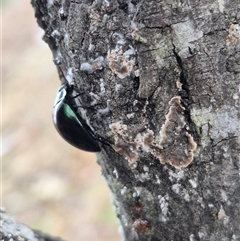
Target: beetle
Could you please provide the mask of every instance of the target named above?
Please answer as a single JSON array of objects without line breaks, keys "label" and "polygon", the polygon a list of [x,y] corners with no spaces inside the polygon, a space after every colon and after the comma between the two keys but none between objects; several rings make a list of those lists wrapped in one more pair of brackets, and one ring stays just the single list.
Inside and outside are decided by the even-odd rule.
[{"label": "beetle", "polygon": [[73,106],[72,99],[73,99],[72,95],[74,88],[71,84],[65,83],[59,89],[55,101],[52,112],[52,117],[54,125],[60,136],[70,144],[75,147],[82,150],[90,152],[100,152],[101,150],[98,143],[98,140],[101,141],[101,138],[96,135],[93,131],[87,124],[80,114],[77,112],[77,108]]}]

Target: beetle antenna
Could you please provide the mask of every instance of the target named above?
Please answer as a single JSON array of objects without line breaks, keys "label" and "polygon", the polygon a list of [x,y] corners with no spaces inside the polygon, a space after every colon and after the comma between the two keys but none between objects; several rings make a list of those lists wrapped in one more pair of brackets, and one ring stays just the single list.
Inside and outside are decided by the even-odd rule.
[{"label": "beetle antenna", "polygon": [[57,66],[58,72],[60,73],[59,76],[60,74],[60,79],[64,79],[66,84],[67,82],[68,84],[68,82],[61,67],[58,65]]}]

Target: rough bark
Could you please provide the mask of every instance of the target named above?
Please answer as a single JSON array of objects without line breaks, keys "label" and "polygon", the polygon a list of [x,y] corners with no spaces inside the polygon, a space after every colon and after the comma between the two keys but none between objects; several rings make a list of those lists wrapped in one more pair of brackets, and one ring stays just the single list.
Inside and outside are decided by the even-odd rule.
[{"label": "rough bark", "polygon": [[[117,215],[121,223],[123,236],[127,241],[142,240],[178,241],[183,240],[240,240],[240,221],[239,112],[240,46],[240,5],[238,0],[227,1],[221,0],[196,1],[122,0],[64,0],[31,0],[33,5],[38,23],[45,31],[44,39],[50,46],[55,64],[62,69],[67,81],[76,85],[81,96],[76,100],[78,105],[83,106],[79,110],[93,130],[113,145],[101,144],[102,151],[98,155],[98,162],[112,192]],[[60,73],[61,81],[65,81]],[[90,105],[94,108],[85,108]]]}]

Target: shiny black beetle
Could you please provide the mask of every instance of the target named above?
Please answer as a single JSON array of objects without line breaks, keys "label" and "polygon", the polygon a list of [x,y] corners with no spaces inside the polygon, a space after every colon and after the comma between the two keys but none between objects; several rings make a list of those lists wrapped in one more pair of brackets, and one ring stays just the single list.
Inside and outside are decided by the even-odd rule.
[{"label": "shiny black beetle", "polygon": [[100,152],[101,150],[98,143],[99,138],[86,123],[80,114],[78,114],[76,107],[75,108],[72,102],[74,97],[71,96],[74,88],[67,83],[61,86],[58,91],[53,108],[52,115],[53,122],[58,132],[62,137],[64,139],[70,144],[74,146],[79,149],[90,152]]}]

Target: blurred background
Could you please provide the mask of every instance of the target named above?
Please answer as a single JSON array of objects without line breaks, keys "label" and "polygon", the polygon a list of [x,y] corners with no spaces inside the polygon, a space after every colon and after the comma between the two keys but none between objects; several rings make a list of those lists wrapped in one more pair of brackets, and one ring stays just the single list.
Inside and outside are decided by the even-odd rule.
[{"label": "blurred background", "polygon": [[34,17],[34,12],[29,0],[2,0],[2,57],[3,61],[2,66],[2,154],[2,205],[6,211],[18,220],[34,229],[37,229],[54,236],[59,236],[65,240],[78,241],[101,240],[108,241],[119,241],[118,224],[110,199],[110,193],[104,179],[101,175],[100,167],[95,162],[96,156],[76,149],[68,144],[57,134],[52,123],[51,112],[56,93],[60,85],[56,69],[52,60],[52,55],[47,45],[42,40],[43,32],[38,26]]}]

